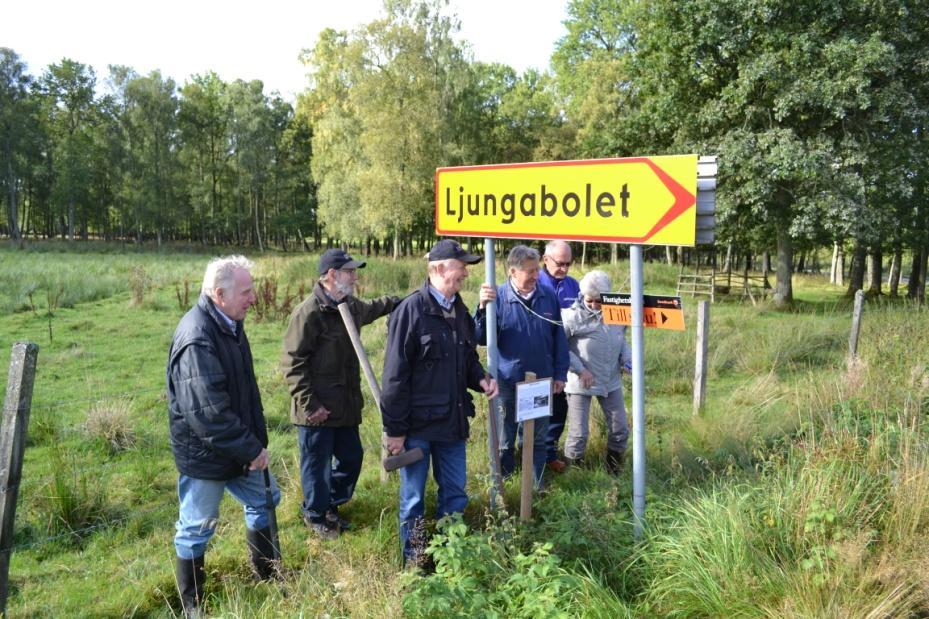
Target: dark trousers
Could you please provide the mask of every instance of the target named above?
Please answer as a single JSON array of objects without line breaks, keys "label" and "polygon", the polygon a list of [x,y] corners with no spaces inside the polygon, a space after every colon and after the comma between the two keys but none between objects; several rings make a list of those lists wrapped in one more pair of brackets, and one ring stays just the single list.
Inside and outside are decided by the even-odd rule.
[{"label": "dark trousers", "polygon": [[358,426],[340,427],[319,427],[297,426],[299,434],[299,441],[301,464],[301,481],[304,498],[302,508],[304,513],[311,521],[322,522],[327,512],[347,502],[352,496],[361,470],[364,452],[360,439]]},{"label": "dark trousers", "polygon": [[552,416],[549,418],[548,431],[546,438],[546,461],[551,462],[558,459],[558,445],[566,424],[568,408],[566,393],[562,392],[553,396],[552,407]]}]

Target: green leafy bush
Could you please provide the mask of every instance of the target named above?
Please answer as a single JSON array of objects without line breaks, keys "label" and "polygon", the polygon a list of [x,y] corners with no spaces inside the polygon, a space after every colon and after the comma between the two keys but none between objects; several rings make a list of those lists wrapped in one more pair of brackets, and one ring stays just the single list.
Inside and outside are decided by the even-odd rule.
[{"label": "green leafy bush", "polygon": [[405,616],[417,618],[448,617],[514,617],[620,617],[630,614],[619,600],[597,580],[588,574],[579,574],[566,569],[559,558],[553,554],[551,543],[534,543],[528,551],[521,550],[513,544],[515,525],[511,519],[481,532],[470,532],[460,517],[443,519],[427,551],[435,561],[435,573],[424,577],[407,576],[407,592],[402,601]]}]

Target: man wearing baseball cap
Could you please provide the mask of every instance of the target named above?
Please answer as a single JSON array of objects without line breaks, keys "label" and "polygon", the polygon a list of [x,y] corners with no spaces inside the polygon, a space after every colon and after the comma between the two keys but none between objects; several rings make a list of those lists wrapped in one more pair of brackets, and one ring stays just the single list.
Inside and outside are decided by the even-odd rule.
[{"label": "man wearing baseball cap", "polygon": [[462,512],[467,504],[466,483],[466,441],[469,435],[469,419],[476,413],[468,388],[493,398],[497,391],[496,381],[485,372],[478,359],[474,323],[459,294],[462,284],[468,275],[467,265],[479,263],[481,257],[467,253],[457,242],[445,238],[434,245],[428,255],[428,279],[420,289],[403,300],[389,318],[382,387],[381,408],[386,448],[391,455],[419,447],[426,457],[400,469],[400,534],[404,564],[421,566],[426,546],[424,531],[425,491],[430,462],[438,489],[436,517]]},{"label": "man wearing baseball cap", "polygon": [[345,302],[358,329],[389,313],[401,300],[396,296],[385,296],[368,302],[354,297],[358,269],[365,267],[366,263],[354,259],[342,249],[329,249],[319,258],[319,279],[312,292],[294,311],[284,338],[282,366],[291,395],[291,422],[297,426],[301,461],[301,481],[304,498],[302,508],[304,523],[322,539],[331,540],[350,525],[339,513],[339,507],[351,499],[362,466],[363,452],[359,434],[363,401],[360,383],[360,366],[337,305]]}]

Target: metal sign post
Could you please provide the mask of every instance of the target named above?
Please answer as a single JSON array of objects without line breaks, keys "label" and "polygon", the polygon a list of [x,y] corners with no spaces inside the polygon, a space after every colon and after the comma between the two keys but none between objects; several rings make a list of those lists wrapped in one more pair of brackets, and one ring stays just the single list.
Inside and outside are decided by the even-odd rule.
[{"label": "metal sign post", "polygon": [[[503,416],[497,414],[502,405],[499,396],[490,401],[488,411],[488,452],[491,470],[492,481],[489,495],[489,503],[492,510],[497,510],[498,497],[502,496],[502,481],[499,457],[499,432],[497,420]],[[486,316],[486,334],[488,369],[489,373],[496,379],[498,367],[496,301],[488,303],[485,308]],[[484,242],[485,282],[495,287],[495,258],[494,239],[486,238]]]},{"label": "metal sign post", "polygon": [[633,444],[633,490],[634,538],[638,540],[642,536],[645,510],[646,465],[645,420],[645,412],[644,401],[645,395],[643,299],[643,268],[642,247],[638,245],[630,245],[630,268],[632,315],[631,331],[632,335],[632,364]]}]

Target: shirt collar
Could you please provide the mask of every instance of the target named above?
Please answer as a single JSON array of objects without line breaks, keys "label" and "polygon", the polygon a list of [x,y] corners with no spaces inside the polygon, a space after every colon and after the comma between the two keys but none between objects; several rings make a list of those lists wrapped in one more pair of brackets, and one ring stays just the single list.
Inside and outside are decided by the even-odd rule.
[{"label": "shirt collar", "polygon": [[333,305],[338,305],[339,301],[333,297],[331,293],[323,286],[322,288],[324,297],[328,301]]},{"label": "shirt collar", "polygon": [[535,287],[529,294],[524,294],[518,290],[512,280],[511,278],[509,281],[511,288],[516,295],[520,298],[527,301],[532,299],[536,292],[538,288],[538,282]]},{"label": "shirt collar", "polygon": [[428,289],[431,294],[436,300],[443,309],[447,310],[451,310],[455,300],[457,294],[450,299],[447,298],[440,292],[429,283]]},{"label": "shirt collar", "polygon": [[230,318],[214,303],[214,306],[217,312],[225,321],[231,330],[233,334],[236,334],[236,322]]}]

